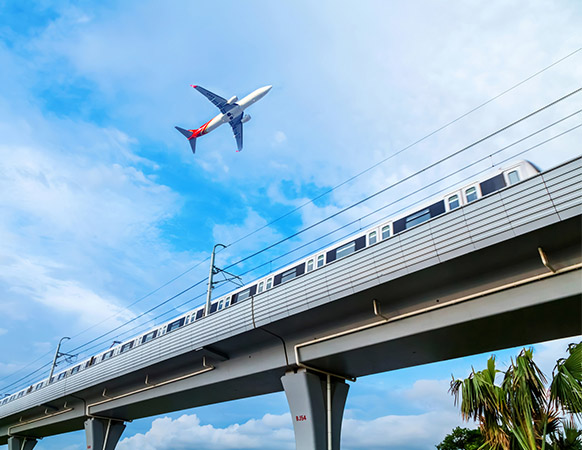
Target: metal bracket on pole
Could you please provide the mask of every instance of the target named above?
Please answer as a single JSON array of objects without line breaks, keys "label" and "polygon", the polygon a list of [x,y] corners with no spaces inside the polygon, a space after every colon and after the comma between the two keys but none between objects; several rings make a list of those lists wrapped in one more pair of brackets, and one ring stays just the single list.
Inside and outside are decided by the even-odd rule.
[{"label": "metal bracket on pole", "polygon": [[[220,244],[216,244],[213,249],[211,257],[210,269],[209,273],[207,293],[206,304],[204,312],[204,316],[208,315],[210,310],[211,299],[213,287],[220,282],[238,280],[242,287],[242,279],[238,276],[219,268],[214,265],[215,260],[215,256],[217,247],[227,248],[227,246]],[[221,273],[225,279],[218,282],[213,282],[213,276]],[[225,274],[229,275],[230,279],[226,277]]]},{"label": "metal bracket on pole", "polygon": [[208,315],[210,309],[211,297],[213,286],[213,278],[214,274],[219,272],[215,272],[215,265],[214,267],[216,248],[219,247],[226,248],[226,245],[221,244],[214,245],[211,257],[210,268],[208,282],[206,305],[204,313],[205,316]]},{"label": "metal bracket on pole", "polygon": [[549,263],[547,256],[544,251],[541,247],[538,247],[538,252],[540,256],[542,262],[552,273],[556,273],[556,269]]},{"label": "metal bracket on pole", "polygon": [[48,383],[50,384],[52,380],[51,381],[54,371],[55,368],[58,364],[58,358],[62,357],[63,356],[68,360],[77,356],[78,355],[73,355],[65,353],[61,353],[60,350],[61,345],[64,340],[70,340],[70,338],[68,337],[62,337],[60,340],[56,350],[52,365],[51,366],[50,374]]}]

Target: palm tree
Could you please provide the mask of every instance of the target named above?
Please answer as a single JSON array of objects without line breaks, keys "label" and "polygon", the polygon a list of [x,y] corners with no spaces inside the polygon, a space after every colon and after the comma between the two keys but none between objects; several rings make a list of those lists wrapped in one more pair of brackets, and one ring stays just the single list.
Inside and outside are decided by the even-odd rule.
[{"label": "palm tree", "polygon": [[[500,384],[496,384],[496,376],[503,372],[496,369],[494,355],[488,360],[486,369],[479,371],[474,370],[465,380],[453,379],[449,390],[454,396],[456,405],[460,404],[463,419],[478,421],[487,446],[492,450],[510,450],[517,449],[528,450],[573,449],[578,447],[567,447],[567,442],[576,442],[581,437],[579,432],[575,437],[574,416],[579,418],[582,414],[582,342],[568,346],[569,357],[557,361],[549,391],[545,388],[547,380],[533,360],[533,349],[523,349],[506,371]],[[570,415],[572,426],[560,419],[561,412]]]}]

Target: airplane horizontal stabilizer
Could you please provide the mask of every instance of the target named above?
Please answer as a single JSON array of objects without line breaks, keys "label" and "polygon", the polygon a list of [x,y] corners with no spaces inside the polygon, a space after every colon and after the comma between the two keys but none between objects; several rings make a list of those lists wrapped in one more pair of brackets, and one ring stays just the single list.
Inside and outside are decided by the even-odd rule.
[{"label": "airplane horizontal stabilizer", "polygon": [[194,134],[192,131],[181,128],[176,126],[175,128],[188,139],[193,153],[195,153],[196,145],[196,138],[192,138],[193,134]]}]

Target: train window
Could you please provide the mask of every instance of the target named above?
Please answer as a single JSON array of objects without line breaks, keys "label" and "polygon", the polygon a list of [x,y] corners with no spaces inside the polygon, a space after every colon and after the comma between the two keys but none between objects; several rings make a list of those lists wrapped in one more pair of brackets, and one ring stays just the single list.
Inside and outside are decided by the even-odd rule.
[{"label": "train window", "polygon": [[375,244],[377,241],[377,233],[378,232],[374,231],[370,233],[369,233],[368,237],[368,241],[369,245]]},{"label": "train window", "polygon": [[465,190],[465,195],[467,203],[469,203],[477,199],[477,192],[475,187],[474,186]]},{"label": "train window", "polygon": [[85,366],[87,368],[91,366],[96,362],[96,358],[94,357],[90,357],[92,358],[88,361],[87,362]]},{"label": "train window", "polygon": [[199,318],[203,317],[204,313],[204,308],[199,310],[198,310],[196,314],[196,320],[201,319]]},{"label": "train window", "polygon": [[514,184],[520,181],[520,177],[518,172],[517,170],[513,170],[507,174],[509,182],[510,185]]},{"label": "train window", "polygon": [[104,354],[103,355],[101,359],[101,361],[104,361],[112,357],[114,353],[114,350],[112,350]]},{"label": "train window", "polygon": [[386,239],[390,237],[391,233],[390,225],[386,225],[384,226],[383,226],[381,231],[382,235],[382,239]]},{"label": "train window", "polygon": [[62,372],[64,373],[59,374],[57,378],[57,380],[61,380],[65,378],[66,376],[66,372]]},{"label": "train window", "polygon": [[2,405],[6,404],[9,400],[8,396],[7,398],[6,398],[3,400]]},{"label": "train window", "polygon": [[281,274],[281,283],[284,283],[296,277],[296,272],[297,272],[296,268],[294,268],[292,269],[287,271]]},{"label": "train window", "polygon": [[251,288],[247,288],[249,289],[245,289],[245,290],[238,293],[237,301],[241,301],[246,299],[250,297],[251,293]]},{"label": "train window", "polygon": [[166,332],[168,333],[179,328],[183,326],[185,321],[185,318],[181,318],[171,323],[167,326],[167,330]]},{"label": "train window", "polygon": [[323,266],[324,264],[324,255],[319,255],[317,258],[317,266],[318,268]]},{"label": "train window", "polygon": [[263,292],[264,288],[264,282],[260,282],[258,286],[258,293],[259,293]]},{"label": "train window", "polygon": [[41,382],[37,384],[35,388],[35,391],[38,390],[43,387],[44,383],[45,382]]},{"label": "train window", "polygon": [[268,278],[266,284],[266,288],[267,290],[271,288],[272,286],[272,278]]},{"label": "train window", "polygon": [[336,259],[339,259],[348,255],[354,252],[356,243],[354,241],[339,247],[336,251]]},{"label": "train window", "polygon": [[24,394],[24,391],[22,391],[18,393],[17,398],[21,398]]},{"label": "train window", "polygon": [[27,390],[26,392],[27,394],[33,391],[33,386],[31,385]]},{"label": "train window", "polygon": [[81,365],[80,365],[73,367],[70,372],[72,376],[74,374],[75,374],[80,371]]},{"label": "train window", "polygon": [[218,304],[218,308],[216,309],[221,310],[222,310],[224,306],[224,299],[223,299],[221,300],[220,300]]},{"label": "train window", "polygon": [[452,210],[457,208],[460,206],[459,197],[456,193],[455,195],[448,197],[448,204],[449,210]]},{"label": "train window", "polygon": [[422,210],[407,217],[406,220],[406,226],[405,228],[407,229],[423,222],[431,218],[430,208],[426,208]]},{"label": "train window", "polygon": [[228,296],[225,301],[225,308],[227,308],[230,304],[231,297],[229,296]]},{"label": "train window", "polygon": [[157,330],[155,330],[149,333],[148,333],[142,337],[141,342],[143,344],[150,341],[156,337],[157,335]]},{"label": "train window", "polygon": [[311,259],[307,261],[306,271],[308,272],[312,270],[313,270],[314,266],[314,261],[315,260]]}]

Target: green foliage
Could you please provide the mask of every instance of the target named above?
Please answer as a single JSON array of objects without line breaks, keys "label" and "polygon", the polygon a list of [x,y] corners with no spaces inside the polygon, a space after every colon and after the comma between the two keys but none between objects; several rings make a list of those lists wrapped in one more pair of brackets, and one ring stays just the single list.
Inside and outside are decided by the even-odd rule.
[{"label": "green foliage", "polygon": [[[480,433],[491,450],[582,450],[582,431],[576,429],[573,421],[560,420],[559,411],[581,418],[582,414],[582,343],[569,345],[569,356],[558,361],[554,370],[549,392],[546,388],[547,380],[533,360],[533,349],[523,349],[504,373],[495,368],[495,358],[491,357],[487,363],[487,368],[481,371],[474,371],[464,380],[452,379],[449,391],[454,395],[456,405],[460,405],[461,412],[464,419],[478,421],[480,425]],[[496,376],[499,372],[504,374],[501,384],[496,384]]]},{"label": "green foliage", "polygon": [[446,436],[440,444],[436,445],[437,450],[477,450],[481,448],[485,442],[485,441],[479,430],[471,430],[466,428],[456,427],[451,433]]},{"label": "green foliage", "polygon": [[572,421],[564,422],[563,432],[550,435],[551,444],[550,448],[553,450],[582,450],[582,430],[577,429]]},{"label": "green foliage", "polygon": [[568,348],[569,355],[567,359],[559,359],[553,372],[553,378],[550,389],[550,396],[552,404],[556,408],[561,406],[566,411],[579,417],[582,415],[582,342],[577,344],[571,344]]}]

